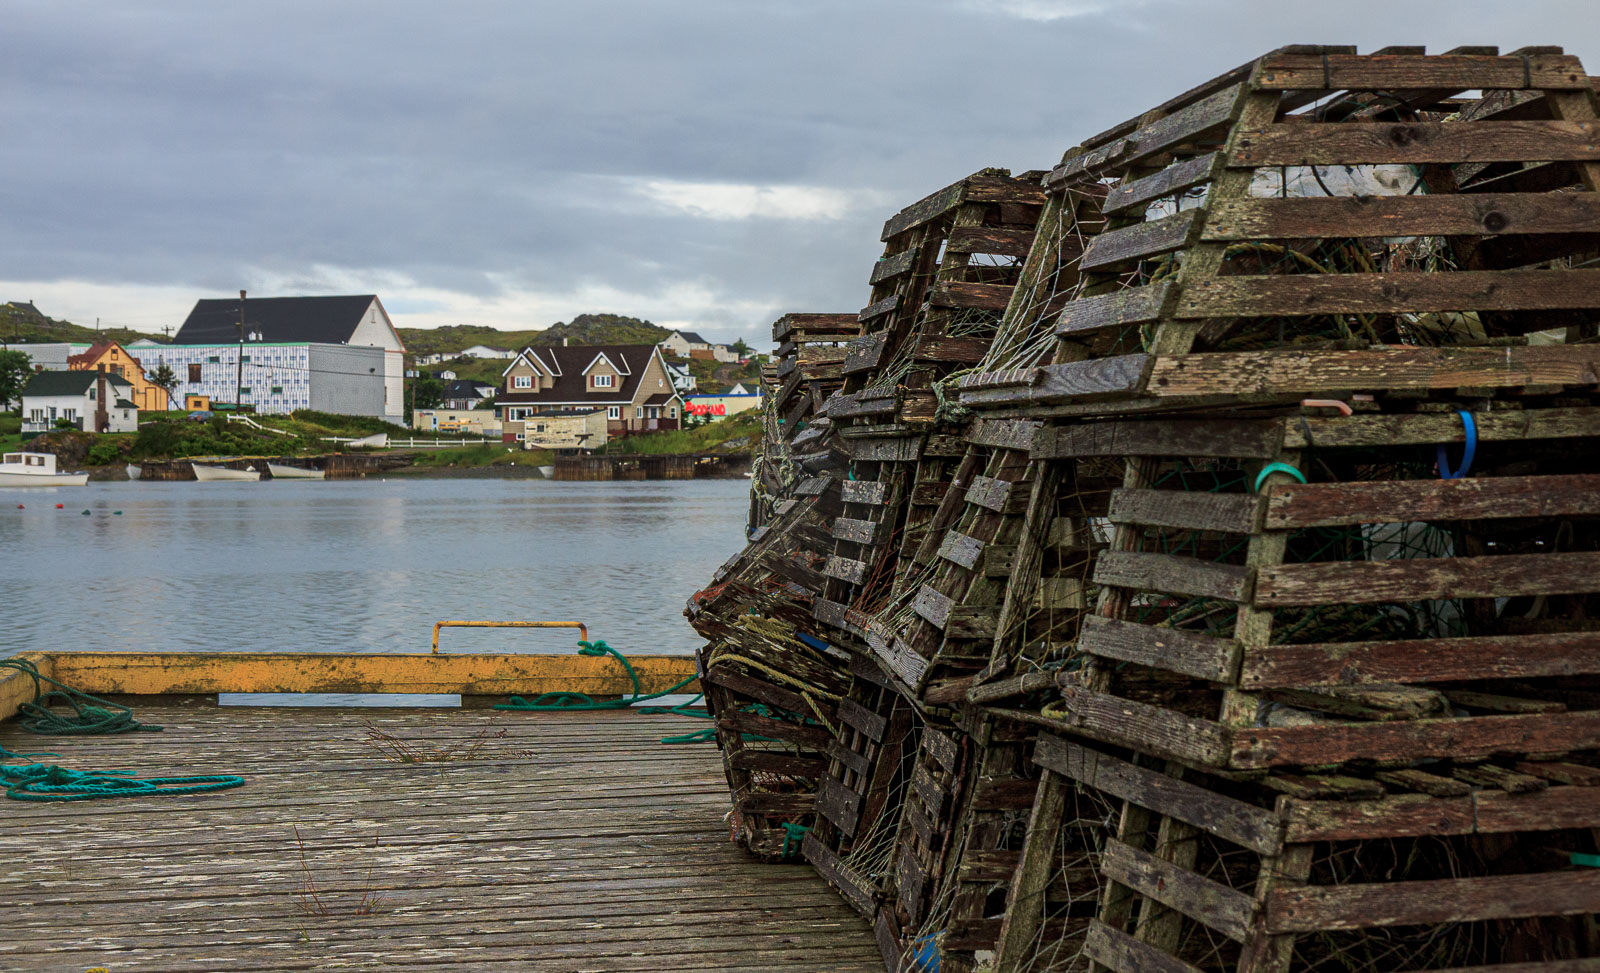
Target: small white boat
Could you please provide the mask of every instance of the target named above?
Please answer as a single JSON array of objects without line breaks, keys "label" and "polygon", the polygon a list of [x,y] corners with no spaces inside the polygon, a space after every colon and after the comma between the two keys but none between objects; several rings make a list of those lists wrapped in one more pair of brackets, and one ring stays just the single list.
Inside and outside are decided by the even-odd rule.
[{"label": "small white boat", "polygon": [[373,435],[352,440],[346,444],[350,448],[376,448],[380,449],[387,448],[389,443],[388,433],[379,433]]},{"label": "small white boat", "polygon": [[325,471],[278,464],[268,462],[267,467],[272,479],[321,480],[325,478]]},{"label": "small white boat", "polygon": [[126,464],[125,469],[127,476],[130,481],[135,481],[141,479],[142,469],[139,465],[131,464]]},{"label": "small white boat", "polygon": [[81,486],[87,483],[89,476],[88,472],[57,472],[57,458],[54,454],[30,452],[4,453],[0,458],[0,487],[34,487]]},{"label": "small white boat", "polygon": [[554,465],[543,465],[536,467],[544,478],[553,478],[555,470]]},{"label": "small white boat", "polygon": [[191,461],[191,465],[195,474],[197,481],[205,482],[222,481],[259,481],[260,474],[252,465],[241,471],[226,467],[200,464]]}]

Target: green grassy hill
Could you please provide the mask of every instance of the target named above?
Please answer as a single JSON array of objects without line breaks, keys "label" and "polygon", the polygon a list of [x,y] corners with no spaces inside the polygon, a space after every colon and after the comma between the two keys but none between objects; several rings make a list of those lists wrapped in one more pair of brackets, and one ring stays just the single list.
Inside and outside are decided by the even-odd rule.
[{"label": "green grassy hill", "polygon": [[165,340],[159,335],[152,335],[125,328],[109,328],[98,331],[92,327],[85,327],[64,320],[51,318],[33,308],[26,302],[0,303],[0,339],[10,342],[71,342],[92,343],[98,340],[114,340],[125,344],[143,338]]}]

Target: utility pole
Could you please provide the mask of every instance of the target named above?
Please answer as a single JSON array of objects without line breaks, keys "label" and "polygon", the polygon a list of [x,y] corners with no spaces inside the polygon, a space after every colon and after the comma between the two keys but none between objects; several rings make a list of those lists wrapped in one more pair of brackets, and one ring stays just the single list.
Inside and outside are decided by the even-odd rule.
[{"label": "utility pole", "polygon": [[245,308],[246,290],[240,289],[239,322],[238,320],[239,339],[235,404],[235,415],[242,415],[242,379],[243,353],[245,333]]}]

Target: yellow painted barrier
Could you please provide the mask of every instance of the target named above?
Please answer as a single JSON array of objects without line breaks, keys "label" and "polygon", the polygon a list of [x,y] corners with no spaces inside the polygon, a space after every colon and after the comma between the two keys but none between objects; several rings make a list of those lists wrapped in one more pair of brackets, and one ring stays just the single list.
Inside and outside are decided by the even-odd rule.
[{"label": "yellow painted barrier", "polygon": [[[200,653],[64,652],[49,655],[53,677],[86,693],[131,695],[241,693],[391,693],[456,694],[485,696],[532,695],[552,691],[582,692],[594,696],[619,696],[634,691],[630,680],[613,659],[572,654],[552,655],[363,655],[307,653]],[[629,655],[645,693],[662,691],[696,673],[692,656]],[[0,681],[0,694],[12,684]],[[32,686],[28,680],[27,699],[31,700]],[[693,683],[684,692],[698,692]]]},{"label": "yellow painted barrier", "polygon": [[492,621],[447,620],[434,623],[432,634],[432,653],[439,654],[440,630],[445,627],[531,628],[577,628],[580,633],[580,640],[588,641],[588,630],[584,623],[572,621]]},{"label": "yellow painted barrier", "polygon": [[[32,702],[35,697],[35,685],[31,677],[22,672],[10,669],[0,669],[0,720],[14,716],[22,704]],[[38,653],[21,653],[10,658],[25,660],[33,663],[42,676],[53,676],[52,658]]]}]

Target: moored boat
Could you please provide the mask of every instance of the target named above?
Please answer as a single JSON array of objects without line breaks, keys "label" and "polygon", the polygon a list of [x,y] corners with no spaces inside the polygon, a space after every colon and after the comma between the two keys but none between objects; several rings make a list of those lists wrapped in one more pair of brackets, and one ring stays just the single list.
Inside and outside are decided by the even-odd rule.
[{"label": "moored boat", "polygon": [[321,480],[325,478],[325,471],[272,463],[268,462],[267,468],[272,479]]},{"label": "moored boat", "polygon": [[388,447],[389,438],[387,433],[380,433],[348,441],[347,446],[351,448],[375,448],[382,449]]},{"label": "moored boat", "polygon": [[31,452],[4,453],[0,460],[0,487],[34,487],[81,486],[86,484],[90,475],[86,472],[58,472],[57,467],[57,458],[54,454]]},{"label": "moored boat", "polygon": [[126,464],[125,469],[127,476],[130,481],[139,480],[142,474],[142,470],[141,466],[133,464]]},{"label": "moored boat", "polygon": [[197,481],[205,482],[222,481],[259,481],[260,473],[251,466],[243,470],[238,470],[226,467],[201,464],[191,461],[191,465],[195,474]]}]

